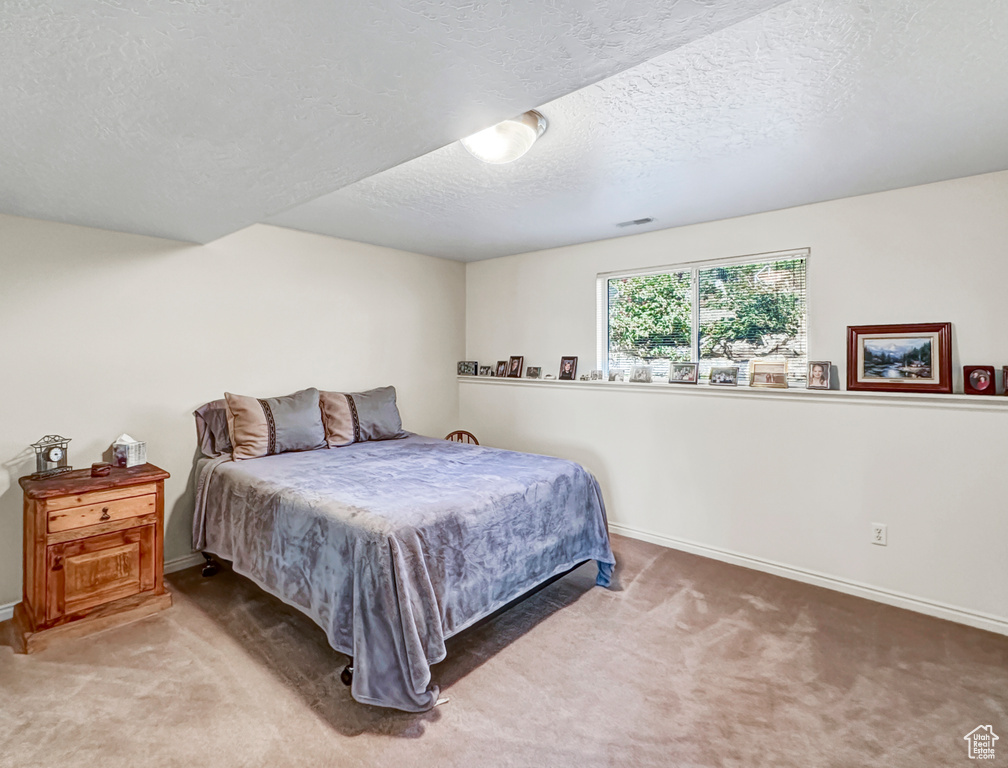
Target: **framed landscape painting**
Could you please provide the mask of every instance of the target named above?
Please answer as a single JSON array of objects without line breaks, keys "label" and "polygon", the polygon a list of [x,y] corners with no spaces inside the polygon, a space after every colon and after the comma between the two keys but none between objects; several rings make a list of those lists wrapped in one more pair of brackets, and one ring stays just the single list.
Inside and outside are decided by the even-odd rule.
[{"label": "framed landscape painting", "polygon": [[847,390],[939,393],[951,393],[951,323],[926,323],[915,324],[847,326]]}]

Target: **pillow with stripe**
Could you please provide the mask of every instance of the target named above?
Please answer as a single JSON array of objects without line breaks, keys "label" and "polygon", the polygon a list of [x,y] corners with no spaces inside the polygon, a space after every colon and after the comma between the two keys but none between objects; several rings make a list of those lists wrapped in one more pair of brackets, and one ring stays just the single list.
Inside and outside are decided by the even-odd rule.
[{"label": "pillow with stripe", "polygon": [[321,416],[319,391],[313,387],[286,396],[261,399],[252,397],[225,393],[228,425],[234,459],[247,459],[295,451],[313,450],[326,447],[326,437]]},{"label": "pillow with stripe", "polygon": [[330,448],[341,447],[357,442],[403,438],[407,435],[402,428],[401,418],[396,403],[396,391],[392,385],[357,393],[320,392],[320,401],[326,439]]}]

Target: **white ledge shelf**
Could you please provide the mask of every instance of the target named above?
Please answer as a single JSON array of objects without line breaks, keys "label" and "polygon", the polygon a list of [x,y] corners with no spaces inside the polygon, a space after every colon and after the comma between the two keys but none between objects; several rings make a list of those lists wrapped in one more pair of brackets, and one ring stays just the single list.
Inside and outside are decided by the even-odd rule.
[{"label": "white ledge shelf", "polygon": [[1008,414],[1008,396],[887,392],[871,392],[840,390],[810,390],[803,388],[774,389],[744,386],[732,387],[720,387],[703,384],[691,385],[661,382],[648,384],[624,382],[590,381],[562,381],[558,380],[473,376],[457,376],[458,383],[467,385],[544,388],[584,388],[602,390],[613,393],[628,392],[676,396],[740,397],[753,399],[790,400],[826,403],[856,403],[894,407],[914,407],[1003,412]]}]

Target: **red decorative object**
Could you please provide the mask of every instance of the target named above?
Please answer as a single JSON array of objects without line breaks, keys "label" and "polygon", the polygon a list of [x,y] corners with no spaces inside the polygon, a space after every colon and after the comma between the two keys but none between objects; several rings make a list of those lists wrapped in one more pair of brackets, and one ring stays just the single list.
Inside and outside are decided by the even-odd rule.
[{"label": "red decorative object", "polygon": [[993,366],[964,366],[963,370],[964,386],[964,394],[979,395],[992,395],[996,394],[996,387],[995,370]]},{"label": "red decorative object", "polygon": [[853,326],[847,328],[847,390],[934,393],[952,393],[951,362],[951,323],[924,323]]}]

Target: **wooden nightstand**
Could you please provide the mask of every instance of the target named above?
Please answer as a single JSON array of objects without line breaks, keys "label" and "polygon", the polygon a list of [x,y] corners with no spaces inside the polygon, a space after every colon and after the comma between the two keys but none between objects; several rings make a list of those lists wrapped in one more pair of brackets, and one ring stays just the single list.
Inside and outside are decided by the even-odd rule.
[{"label": "wooden nightstand", "polygon": [[25,476],[19,480],[24,492],[24,600],[14,608],[15,634],[24,653],[36,651],[56,637],[80,636],[146,616],[170,606],[172,599],[163,582],[164,481],[170,474],[150,463],[126,469],[114,467],[108,477],[90,477],[90,470],[74,471],[38,481]]}]

